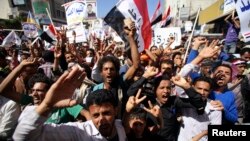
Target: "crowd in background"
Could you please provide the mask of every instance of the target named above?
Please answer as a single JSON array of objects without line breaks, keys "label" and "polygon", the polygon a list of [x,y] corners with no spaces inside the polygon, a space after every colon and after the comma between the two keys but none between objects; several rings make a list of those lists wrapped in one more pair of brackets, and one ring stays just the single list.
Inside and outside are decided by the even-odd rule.
[{"label": "crowd in background", "polygon": [[[0,48],[0,75],[1,79],[0,90],[0,140],[83,140],[90,141],[94,140],[121,141],[146,141],[153,140],[166,141],[207,140],[208,125],[227,125],[248,124],[250,120],[250,76],[249,72],[250,48],[239,41],[239,21],[233,14],[224,19],[230,24],[224,39],[222,40],[197,36],[192,38],[192,42],[185,63],[183,58],[187,49],[185,45],[187,40],[182,40],[182,44],[172,49],[171,45],[175,39],[171,37],[168,46],[152,46],[139,54],[134,38],[135,30],[134,22],[129,28],[124,28],[129,44],[128,50],[121,46],[110,37],[106,37],[102,40],[95,38],[83,43],[68,43],[65,29],[58,31],[57,44],[49,49],[45,49],[43,41],[39,41],[32,45],[31,41],[23,41],[20,51],[14,46]],[[239,54],[236,58],[233,54]]]}]

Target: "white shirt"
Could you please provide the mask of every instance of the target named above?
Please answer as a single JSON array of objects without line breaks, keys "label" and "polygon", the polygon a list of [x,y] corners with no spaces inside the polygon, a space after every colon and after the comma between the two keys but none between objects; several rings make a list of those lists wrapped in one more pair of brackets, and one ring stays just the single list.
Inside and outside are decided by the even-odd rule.
[{"label": "white shirt", "polygon": [[[63,141],[61,140],[70,141],[107,141],[100,133],[94,125],[92,121],[90,120],[85,122],[79,123],[81,122],[71,122],[64,124],[44,124],[44,122],[48,119],[37,114],[34,107],[28,108],[27,106],[23,112],[18,125],[13,136],[14,140],[20,141],[20,140],[24,141],[22,140],[47,141]],[[127,140],[126,135],[124,129],[120,120],[116,120],[115,125],[119,139],[119,141],[125,141]]]},{"label": "white shirt", "polygon": [[[178,138],[178,141],[188,141],[192,140],[192,136],[193,137],[205,130],[208,130],[208,125],[220,125],[222,121],[222,112],[220,111],[213,110],[213,108],[211,104],[209,103],[209,99],[208,101],[204,112],[202,115],[198,115],[198,114],[195,108],[182,108],[182,112],[181,110],[183,122],[181,126],[180,131]],[[207,140],[207,136],[203,136],[200,140],[201,141],[205,141]]]},{"label": "white shirt", "polygon": [[6,98],[2,96],[0,96],[0,136],[3,137],[11,137],[12,134],[17,124],[20,113],[21,115],[21,110],[20,105],[19,105],[13,101]]}]

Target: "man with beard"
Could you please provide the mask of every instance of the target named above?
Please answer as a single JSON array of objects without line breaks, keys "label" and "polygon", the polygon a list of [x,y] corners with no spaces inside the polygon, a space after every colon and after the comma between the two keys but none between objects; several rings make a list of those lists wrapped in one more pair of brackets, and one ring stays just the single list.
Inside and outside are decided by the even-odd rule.
[{"label": "man with beard", "polygon": [[86,141],[126,141],[126,135],[123,127],[120,120],[114,120],[117,113],[117,104],[118,104],[113,95],[110,91],[102,89],[96,91],[87,96],[86,106],[91,116],[91,120],[82,123],[78,122],[72,122],[58,125],[50,123],[51,124],[44,124],[48,117],[50,112],[55,108],[64,107],[68,107],[73,106],[77,102],[71,98],[75,89],[80,86],[86,75],[83,69],[73,65],[72,70],[71,70],[64,73],[51,87],[48,91],[44,99],[40,105],[34,110],[24,110],[22,114],[22,118],[19,123],[13,136],[14,140],[35,140],[44,141],[48,140],[59,141],[63,140]]}]

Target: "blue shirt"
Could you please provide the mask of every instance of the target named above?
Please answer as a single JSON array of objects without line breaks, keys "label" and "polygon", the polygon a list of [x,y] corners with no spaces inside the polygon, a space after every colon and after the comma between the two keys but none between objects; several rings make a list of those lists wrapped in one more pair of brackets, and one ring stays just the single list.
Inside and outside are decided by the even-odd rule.
[{"label": "blue shirt", "polygon": [[226,90],[222,93],[218,93],[214,91],[212,91],[210,95],[210,99],[214,100],[218,100],[221,101],[224,107],[224,109],[222,123],[227,123],[229,122],[233,124],[237,122],[238,116],[237,109],[236,107],[234,94],[233,92],[229,90]]}]

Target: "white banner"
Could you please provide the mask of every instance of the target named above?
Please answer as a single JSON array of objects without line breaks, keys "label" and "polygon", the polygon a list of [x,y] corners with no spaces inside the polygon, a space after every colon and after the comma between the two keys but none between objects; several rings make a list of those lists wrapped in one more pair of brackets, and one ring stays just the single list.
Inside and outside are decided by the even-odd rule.
[{"label": "white banner", "polygon": [[230,12],[235,9],[235,4],[234,0],[224,0],[224,9],[223,14],[225,14],[229,12]]},{"label": "white banner", "polygon": [[180,27],[173,27],[169,28],[155,28],[154,30],[153,45],[155,45],[159,47],[161,44],[165,48],[166,46],[169,42],[170,37],[174,37],[175,41],[174,42],[171,46],[171,48],[175,48],[175,47],[180,45],[181,43],[181,31]]},{"label": "white banner", "polygon": [[249,17],[250,13],[250,8],[249,1],[247,0],[238,0],[236,4],[236,8],[240,21],[241,29],[241,33],[244,38],[245,43],[246,42],[250,41],[250,15]]},{"label": "white banner", "polygon": [[35,24],[29,23],[22,23],[22,26],[24,31],[24,35],[29,38],[36,38],[38,35],[38,30]]},{"label": "white banner", "polygon": [[5,37],[2,43],[2,46],[9,47],[16,44],[16,45],[20,46],[18,45],[21,45],[21,40],[19,36],[13,31],[12,31],[6,36],[8,37]]},{"label": "white banner", "polygon": [[65,7],[66,14],[67,24],[69,25],[77,23],[84,21],[83,20],[86,16],[86,2],[83,0],[77,0],[70,2],[63,5],[61,5]]},{"label": "white banner", "polygon": [[66,37],[68,38],[69,42],[69,43],[73,43],[74,39],[73,32],[77,33],[76,34],[76,43],[84,42],[87,41],[87,32],[85,28],[84,28],[82,23],[77,23],[79,24],[75,24],[73,25],[67,26],[67,30]]}]

